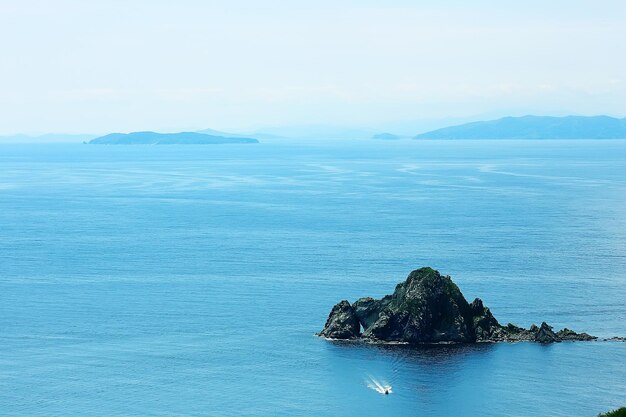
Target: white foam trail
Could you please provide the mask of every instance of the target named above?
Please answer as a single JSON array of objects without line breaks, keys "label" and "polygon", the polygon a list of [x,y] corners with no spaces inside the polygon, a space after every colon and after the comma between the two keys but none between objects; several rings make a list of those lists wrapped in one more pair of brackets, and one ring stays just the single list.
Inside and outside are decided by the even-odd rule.
[{"label": "white foam trail", "polygon": [[368,388],[372,389],[376,391],[381,394],[391,394],[392,392],[392,388],[390,384],[383,380],[379,381],[370,375],[368,375],[368,379],[366,381]]}]

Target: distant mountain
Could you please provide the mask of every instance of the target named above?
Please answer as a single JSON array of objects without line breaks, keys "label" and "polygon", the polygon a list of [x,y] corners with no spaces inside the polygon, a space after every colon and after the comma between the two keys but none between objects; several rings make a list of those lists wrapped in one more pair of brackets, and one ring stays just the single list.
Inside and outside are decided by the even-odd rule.
[{"label": "distant mountain", "polygon": [[556,117],[534,116],[526,116],[522,117],[507,117],[490,121],[482,121],[453,126],[435,130],[417,135],[414,139],[617,139],[626,138],[626,118],[620,119],[607,116],[598,116],[590,117],[578,116]]},{"label": "distant mountain", "polygon": [[389,133],[380,133],[372,136],[372,139],[381,140],[396,140],[401,139],[401,136]]},{"label": "distant mountain", "polygon": [[0,136],[0,143],[78,143],[90,140],[96,137],[98,135],[82,134],[51,134],[33,135],[18,134],[12,135]]},{"label": "distant mountain", "polygon": [[197,133],[233,138],[244,138],[267,139],[282,139],[283,137],[276,135],[257,132],[241,134],[225,132],[217,130],[212,129],[205,129],[195,132]]},{"label": "distant mountain", "polygon": [[233,133],[225,132],[217,130],[212,129],[208,128],[210,129],[205,129],[197,131],[195,132],[197,133],[214,136],[229,137],[246,137],[246,135],[237,134]]},{"label": "distant mountain", "polygon": [[129,134],[118,133],[114,133],[93,139],[88,144],[130,145],[138,144],[143,145],[158,145],[181,144],[243,144],[258,143],[258,139],[238,137],[228,137],[211,135],[194,132],[168,133],[144,132],[134,132]]},{"label": "distant mountain", "polygon": [[328,125],[322,125],[315,124],[311,125],[297,125],[285,126],[269,127],[258,130],[253,137],[259,137],[259,135],[270,135],[274,137],[278,137],[296,139],[319,140],[336,139],[369,139],[378,132],[372,129],[347,127]]}]

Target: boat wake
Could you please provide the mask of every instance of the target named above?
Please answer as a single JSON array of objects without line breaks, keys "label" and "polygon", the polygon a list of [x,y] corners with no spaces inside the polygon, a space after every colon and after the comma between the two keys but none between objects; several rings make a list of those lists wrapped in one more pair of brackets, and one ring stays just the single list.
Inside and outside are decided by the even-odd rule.
[{"label": "boat wake", "polygon": [[387,395],[392,393],[392,388],[390,384],[383,380],[378,380],[371,376],[368,376],[368,379],[366,381],[368,388],[372,389],[383,395]]}]

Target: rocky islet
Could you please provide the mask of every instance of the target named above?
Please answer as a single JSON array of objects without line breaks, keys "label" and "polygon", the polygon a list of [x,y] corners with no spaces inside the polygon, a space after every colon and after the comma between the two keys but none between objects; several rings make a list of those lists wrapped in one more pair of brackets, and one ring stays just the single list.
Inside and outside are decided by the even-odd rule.
[{"label": "rocky islet", "polygon": [[598,338],[585,333],[578,333],[567,328],[555,332],[551,326],[544,322],[539,326],[533,325],[528,329],[511,324],[501,325],[479,297],[469,304],[458,287],[449,276],[444,276],[432,268],[426,267],[411,272],[405,281],[398,284],[392,294],[377,300],[370,297],[362,298],[352,304],[344,299],[333,307],[325,325],[319,335],[330,339],[349,340],[360,340],[373,343],[401,343],[414,344],[447,343],[504,342],[530,341],[541,343],[551,343],[565,341],[590,341]]}]

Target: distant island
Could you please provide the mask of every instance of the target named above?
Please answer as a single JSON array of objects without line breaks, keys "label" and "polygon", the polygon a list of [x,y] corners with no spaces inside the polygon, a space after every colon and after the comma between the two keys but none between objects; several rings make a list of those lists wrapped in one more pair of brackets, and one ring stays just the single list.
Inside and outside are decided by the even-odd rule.
[{"label": "distant island", "polygon": [[[269,131],[260,131],[244,133],[234,133],[210,129],[172,133],[161,133],[149,131],[126,133],[114,133],[105,135],[52,133],[39,135],[31,135],[19,134],[0,136],[0,143],[76,143],[128,145],[137,144],[147,145],[162,144],[240,144],[259,143],[259,141],[282,139],[369,139],[381,141],[391,141],[410,138],[411,136],[391,131],[376,132],[370,129],[346,128],[318,125],[277,128]],[[506,117],[494,120],[472,122],[440,128],[413,136],[414,139],[431,139],[435,140],[458,139],[522,139],[564,139],[626,139],[626,118],[616,118],[604,115],[596,116],[572,116],[558,117],[529,115],[520,117]],[[278,135],[275,131],[283,134]]]},{"label": "distant island", "polygon": [[[555,332],[552,327],[544,322],[539,326],[533,325],[528,329],[511,324],[501,325],[478,297],[472,303],[468,303],[458,287],[449,276],[444,276],[432,268],[426,267],[411,272],[405,281],[398,284],[393,294],[378,300],[368,297],[362,298],[351,304],[345,299],[333,307],[323,329],[318,335],[329,339],[348,340],[359,340],[369,343],[389,343],[418,344],[494,342],[509,342],[528,341],[542,343],[551,343],[565,341],[590,341],[598,338],[585,333],[578,333],[566,328]],[[613,338],[609,340],[625,340],[621,338]]]},{"label": "distant island", "polygon": [[626,139],[626,118],[619,119],[607,116],[595,116],[591,117],[579,116],[553,117],[541,116],[525,116],[521,117],[505,117],[497,120],[473,122],[439,129],[416,135],[414,139]]},{"label": "distant island", "polygon": [[389,133],[380,133],[372,136],[372,139],[381,140],[396,140],[401,139],[401,136],[395,134]]},{"label": "distant island", "polygon": [[135,132],[127,134],[119,133],[114,133],[95,138],[87,143],[92,144],[119,145],[161,145],[184,144],[190,145],[209,144],[245,144],[260,143],[257,139],[241,137],[230,137],[218,136],[194,132],[168,133],[144,132]]},{"label": "distant island", "polygon": [[233,137],[240,138],[252,138],[264,140],[265,139],[285,139],[285,137],[268,133],[256,132],[251,132],[243,134],[226,132],[208,128],[206,129],[196,131],[196,133],[206,134],[214,136],[219,136],[231,138]]}]

